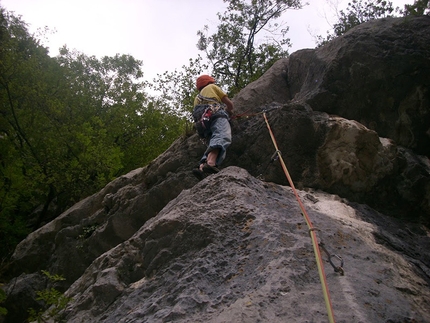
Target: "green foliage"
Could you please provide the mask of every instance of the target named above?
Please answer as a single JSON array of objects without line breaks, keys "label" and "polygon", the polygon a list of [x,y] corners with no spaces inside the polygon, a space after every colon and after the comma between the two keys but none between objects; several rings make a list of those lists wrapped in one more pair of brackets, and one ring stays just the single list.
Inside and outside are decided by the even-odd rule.
[{"label": "green foliage", "polygon": [[[50,70],[52,61],[47,55],[47,51],[42,47],[28,33],[23,21],[0,8],[0,116],[0,154],[1,158],[0,167],[0,231],[1,257],[10,252],[11,248],[28,233],[22,214],[29,213],[34,207],[34,202],[40,199],[43,189],[36,187],[35,182],[27,179],[44,180],[38,175],[46,170],[43,166],[44,159],[43,152],[38,150],[43,141],[37,131],[39,126],[43,127],[46,119],[36,117],[34,112],[46,97],[40,96],[39,92],[42,88],[48,93],[52,90],[53,78],[46,78],[45,71]],[[44,182],[43,186],[50,186]]]},{"label": "green foliage", "polygon": [[375,19],[394,16],[394,14],[399,12],[399,8],[393,8],[392,2],[383,0],[354,0],[347,5],[346,11],[341,10],[339,13],[339,20],[333,27],[333,32],[331,35],[328,31],[326,39],[324,39],[320,36],[317,37],[319,46],[323,45],[329,41],[337,37],[342,35],[352,28],[370,20]]},{"label": "green foliage", "polygon": [[80,240],[83,240],[89,238],[92,234],[97,228],[97,225],[90,225],[92,226],[87,226],[83,228],[83,233],[78,236],[79,241]]},{"label": "green foliage", "polygon": [[[221,86],[228,89],[228,94],[232,96],[249,83],[259,78],[276,60],[287,56],[288,52],[283,48],[290,45],[289,39],[285,38],[288,28],[283,25],[274,22],[282,13],[291,8],[296,9],[301,8],[301,0],[283,0],[279,1],[265,0],[223,0],[229,4],[224,14],[218,13],[219,24],[216,34],[208,35],[209,27],[205,26],[203,30],[198,31],[199,40],[197,45],[198,49],[204,51],[213,69],[213,75]],[[264,43],[256,39],[260,35],[265,37]]]},{"label": "green foliage", "polygon": [[95,225],[91,225],[84,227],[82,231],[83,231],[82,234],[78,235],[77,240],[78,240],[77,249],[83,251],[85,248],[87,244],[87,240],[96,230],[98,226],[99,225],[93,224]]},{"label": "green foliage", "polygon": [[203,63],[200,55],[197,59],[189,59],[189,66],[183,65],[181,70],[176,70],[172,72],[166,71],[163,75],[158,74],[156,79],[154,79],[152,84],[148,84],[148,87],[154,91],[158,96],[152,100],[167,114],[171,114],[176,115],[180,118],[185,119],[190,118],[194,103],[194,99],[198,92],[196,88],[195,81],[200,74],[209,67]]},{"label": "green foliage", "polygon": [[[46,49],[28,33],[25,23],[19,18],[0,8],[0,158],[0,242],[1,246],[0,258],[4,259],[8,257],[17,243],[32,229],[56,216],[79,200],[98,191],[114,178],[148,163],[166,149],[180,134],[186,121],[161,104],[149,100],[144,88],[146,84],[140,81],[142,77],[141,62],[128,55],[98,58],[62,48],[58,57],[54,58],[49,57]],[[32,225],[30,229],[28,216],[33,213]]]},{"label": "green foliage", "polygon": [[[41,291],[36,292],[37,296],[36,300],[43,302],[43,306],[40,310],[36,310],[32,308],[28,309],[29,315],[29,322],[46,322],[49,320],[53,320],[53,322],[61,322],[61,311],[65,309],[67,305],[72,299],[71,297],[66,297],[65,295],[54,288],[48,288]],[[46,271],[41,271],[52,283],[65,280],[65,278],[60,275],[53,275]]]},{"label": "green foliage", "polygon": [[[149,84],[137,81],[143,76],[141,69],[141,62],[128,55],[117,55],[113,57],[103,57],[100,61],[94,57],[88,57],[81,53],[71,52],[66,48],[62,48],[61,56],[57,58],[61,66],[66,67],[70,74],[67,78],[73,81],[73,89],[67,102],[72,102],[77,99],[73,115],[74,120],[71,124],[78,126],[97,117],[99,124],[98,129],[105,131],[102,138],[106,138],[105,145],[96,149],[97,153],[102,155],[105,162],[112,158],[117,158],[107,165],[106,172],[109,168],[112,172],[106,174],[104,184],[111,180],[113,176],[117,176],[148,163],[166,149],[180,134],[181,117],[172,114],[150,100],[143,88]],[[99,145],[103,144],[98,136],[93,136],[97,141]],[[100,170],[100,164],[96,162],[94,171]],[[82,137],[89,139],[89,133]]]},{"label": "green foliage", "polygon": [[62,276],[57,274],[52,274],[49,272],[45,270],[40,271],[52,282],[66,281],[64,280],[66,279]]},{"label": "green foliage", "polygon": [[404,15],[412,15],[416,16],[425,15],[430,15],[430,1],[428,0],[415,0],[414,4],[410,5],[405,5]]}]

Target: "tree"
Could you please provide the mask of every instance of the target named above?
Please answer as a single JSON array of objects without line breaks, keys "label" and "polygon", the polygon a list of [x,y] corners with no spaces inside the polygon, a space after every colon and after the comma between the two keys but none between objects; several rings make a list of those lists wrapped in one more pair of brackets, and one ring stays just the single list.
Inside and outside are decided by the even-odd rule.
[{"label": "tree", "polygon": [[[203,30],[198,31],[199,40],[197,46],[199,50],[204,51],[213,70],[212,74],[221,86],[228,88],[228,94],[232,96],[249,83],[257,79],[277,60],[288,55],[287,50],[283,47],[290,47],[289,39],[285,38],[288,28],[275,22],[287,9],[301,9],[301,0],[254,0],[250,1],[242,0],[223,0],[229,5],[223,15],[218,13],[219,24],[216,33],[208,36],[209,29],[206,25]],[[265,35],[265,41],[257,40],[260,35]]]},{"label": "tree", "polygon": [[29,231],[52,219],[79,200],[99,190],[114,178],[148,163],[166,149],[180,134],[184,124],[183,118],[168,112],[162,106],[149,100],[142,81],[141,62],[128,55],[98,58],[69,50],[64,46],[57,58],[49,58],[47,49],[40,45],[38,40],[28,33],[26,25],[21,19],[0,8],[0,181],[0,258],[6,258],[17,244]]},{"label": "tree", "polygon": [[341,10],[339,13],[338,22],[333,27],[333,34],[327,33],[326,39],[323,39],[321,35],[317,37],[318,46],[320,46],[335,38],[344,34],[349,30],[369,20],[394,16],[395,13],[400,11],[399,8],[393,8],[392,2],[383,0],[354,0],[347,5],[346,11]]},{"label": "tree", "polygon": [[177,115],[180,118],[190,119],[194,103],[194,99],[198,92],[196,88],[195,82],[198,76],[201,75],[204,70],[207,70],[208,66],[202,63],[202,58],[200,55],[195,59],[189,59],[189,66],[183,65],[181,70],[176,70],[172,72],[165,71],[162,75],[158,74],[151,84],[148,84],[148,88],[152,89],[157,94],[152,99],[165,113]]},{"label": "tree", "polygon": [[49,106],[52,101],[52,94],[56,89],[58,71],[54,62],[47,54],[47,50],[29,35],[25,24],[21,19],[0,8],[0,140],[0,228],[1,234],[0,242],[2,246],[0,256],[4,256],[28,231],[23,214],[29,214],[34,208],[36,199],[41,204],[40,196],[49,196],[50,181],[44,181],[49,166],[46,162],[44,133],[45,128],[49,124],[45,118],[45,111],[38,112],[38,106]]},{"label": "tree", "polygon": [[430,1],[428,0],[415,0],[414,4],[410,5],[405,5],[404,15],[419,15],[430,15]]},{"label": "tree", "polygon": [[[70,85],[64,100],[69,105],[64,109],[63,122],[70,127],[67,132],[71,135],[67,142],[73,152],[74,167],[75,171],[91,174],[90,178],[84,177],[86,184],[94,183],[88,187],[94,192],[96,188],[124,172],[141,166],[144,161],[137,162],[137,156],[141,157],[137,146],[143,136],[141,111],[147,103],[142,83],[138,81],[143,75],[141,68],[141,62],[128,55],[117,55],[113,57],[104,57],[100,59],[77,52],[70,51],[65,47],[60,50],[57,61],[66,71],[66,80]],[[135,150],[135,154],[130,155],[128,148]],[[80,165],[86,168],[78,171]],[[83,182],[78,189],[82,189]],[[93,182],[98,180],[100,184]]]}]

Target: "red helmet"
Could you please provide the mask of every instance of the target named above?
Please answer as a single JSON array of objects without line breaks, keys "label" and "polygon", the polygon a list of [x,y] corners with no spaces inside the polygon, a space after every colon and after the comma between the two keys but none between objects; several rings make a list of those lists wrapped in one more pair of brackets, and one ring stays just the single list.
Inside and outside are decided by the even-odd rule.
[{"label": "red helmet", "polygon": [[203,88],[209,84],[214,83],[215,83],[215,79],[208,75],[201,75],[201,76],[197,78],[196,84],[197,88],[199,91]]}]

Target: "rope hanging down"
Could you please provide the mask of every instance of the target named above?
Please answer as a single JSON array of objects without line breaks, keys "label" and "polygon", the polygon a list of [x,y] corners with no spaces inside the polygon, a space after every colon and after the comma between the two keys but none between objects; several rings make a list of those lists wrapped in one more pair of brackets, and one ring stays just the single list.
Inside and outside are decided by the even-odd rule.
[{"label": "rope hanging down", "polygon": [[285,174],[292,189],[297,200],[308,227],[312,242],[316,260],[320,279],[324,296],[325,303],[328,314],[329,322],[334,323],[335,322],[333,312],[330,296],[326,279],[324,268],[320,251],[317,240],[316,231],[317,230],[313,225],[296,190],[293,182],[286,166],[283,160],[279,149],[272,131],[270,126],[265,111],[263,115],[273,143]]}]

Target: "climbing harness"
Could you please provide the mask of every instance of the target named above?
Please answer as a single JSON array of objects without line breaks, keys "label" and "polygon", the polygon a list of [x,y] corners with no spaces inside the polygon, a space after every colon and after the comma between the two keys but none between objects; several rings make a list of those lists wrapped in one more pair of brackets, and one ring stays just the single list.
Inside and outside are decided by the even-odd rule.
[{"label": "climbing harness", "polygon": [[[275,154],[277,154],[284,172],[290,185],[297,200],[303,216],[307,224],[312,242],[321,283],[326,307],[328,315],[329,321],[331,323],[335,323],[333,312],[328,286],[324,270],[324,267],[319,247],[320,246],[329,257],[329,261],[334,268],[336,272],[340,272],[343,276],[344,272],[342,267],[343,265],[343,259],[340,267],[336,267],[331,261],[332,255],[329,254],[325,248],[324,244],[318,245],[318,241],[317,239],[316,232],[318,229],[314,227],[310,219],[298,194],[287,168],[284,162],[280,151],[277,144],[266,115],[266,111],[263,111],[263,115],[272,140],[274,146],[276,150]],[[336,256],[337,257],[341,259],[340,257]]]},{"label": "climbing harness", "polygon": [[194,124],[195,128],[201,139],[204,139],[209,136],[211,123],[218,118],[228,118],[225,114],[217,114],[218,110],[224,109],[224,105],[220,103],[215,99],[203,96],[199,93],[198,95],[199,104],[194,107],[193,114]]},{"label": "climbing harness", "polygon": [[211,134],[211,126],[214,120],[220,118],[224,118],[228,119],[228,116],[222,113],[216,113],[223,108],[219,105],[212,104],[210,105],[197,105],[193,113],[194,121],[194,127],[203,143],[206,145],[207,141]]}]

